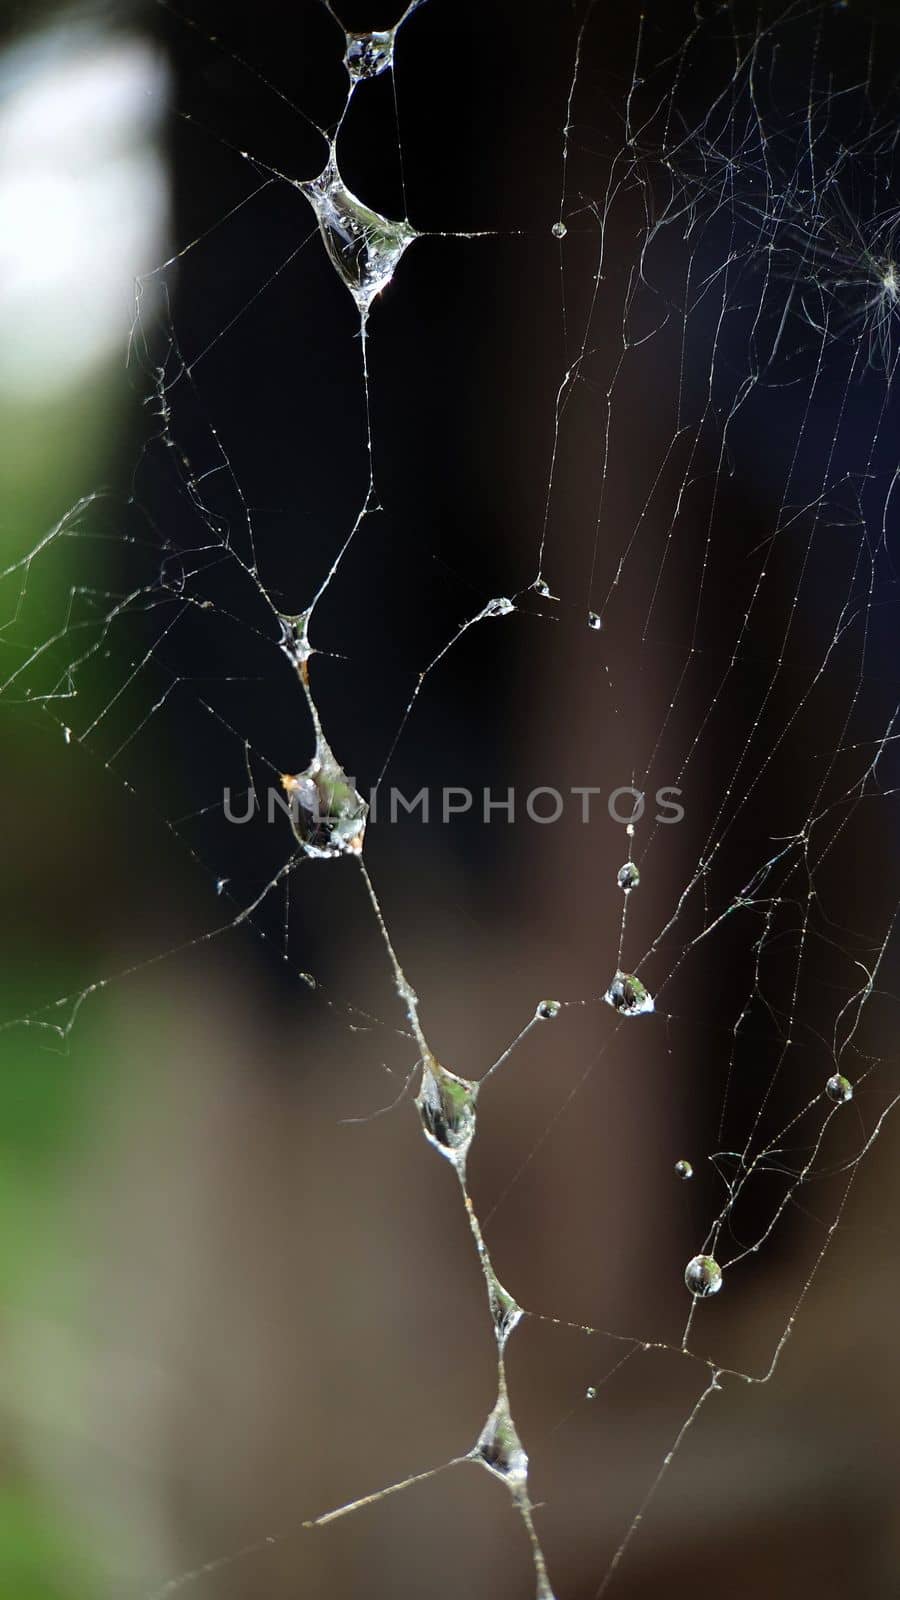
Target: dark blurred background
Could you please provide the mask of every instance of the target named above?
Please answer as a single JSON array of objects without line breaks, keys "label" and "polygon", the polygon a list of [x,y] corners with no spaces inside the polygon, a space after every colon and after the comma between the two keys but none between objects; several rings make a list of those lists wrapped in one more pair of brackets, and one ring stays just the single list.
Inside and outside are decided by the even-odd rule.
[{"label": "dark blurred background", "polygon": [[[858,319],[823,348],[804,306],[801,201],[768,290],[754,245],[772,218],[746,93],[734,86],[735,38],[758,38],[758,102],[781,131],[770,150],[772,192],[808,188],[803,139],[817,131],[816,172],[858,145],[843,191],[870,230],[891,205],[891,8],[648,7],[636,86],[637,6],[597,4],[585,34],[572,119],[563,253],[550,231],[560,212],[562,136],[580,14],[565,6],[426,2],[399,33],[395,70],[355,94],[339,138],[344,182],[389,217],[407,214],[422,233],[371,312],[368,347],[378,512],[366,520],[315,615],[313,685],[328,740],[364,791],[377,779],[421,671],[492,596],[527,591],[543,522],[557,391],[597,294],[579,374],[563,416],[544,572],[558,603],[524,595],[517,614],[474,626],[426,681],[386,773],[400,791],[682,784],[685,822],[637,828],[642,883],[630,906],[625,951],[658,997],[656,1018],[623,1027],[598,999],[616,968],[626,837],[597,801],[589,828],[572,805],[558,825],[373,823],[366,858],[435,1052],[454,1071],[478,1078],[547,995],[581,1002],[530,1035],[484,1093],[470,1182],[499,1276],[530,1312],[508,1347],[509,1387],[559,1600],[592,1596],[707,1377],[703,1366],[608,1336],[679,1344],[686,1310],[682,1273],[723,1201],[710,1153],[776,1135],[833,1071],[836,1022],[884,947],[897,898],[891,745],[860,800],[859,778],[897,704],[890,484],[898,456],[891,390],[866,357]],[[274,1542],[193,1578],[184,1592],[224,1599],[531,1594],[530,1553],[501,1485],[465,1467],[313,1534],[302,1519],[470,1449],[495,1396],[496,1365],[481,1282],[453,1176],[421,1138],[409,1098],[384,1117],[415,1061],[383,947],[351,863],[306,863],[247,927],[206,940],[260,892],[292,846],[286,828],[224,823],[220,795],[309,763],[310,721],[264,600],[222,543],[224,531],[286,613],[308,604],[358,513],[367,479],[358,315],[288,177],[311,178],[346,95],[340,29],[313,1],[240,10],[189,0],[179,6],[11,7],[2,56],[0,459],[4,585],[4,1002],[0,1088],[0,1257],[5,1486],[0,1497],[0,1595],[16,1600],[134,1599],[271,1535]],[[897,1089],[891,944],[842,1069],[864,1082],[824,1145],[812,1182],[694,1323],[693,1349],[760,1377],[841,1215],[771,1383],[726,1382],[689,1434],[612,1586],[624,1595],[883,1596],[896,1588],[898,1431],[895,1128],[876,1141],[841,1208],[853,1159]],[[724,1256],[763,1234],[823,1122],[819,1108],[736,1207]],[[695,207],[659,230],[634,273],[668,180],[653,158],[659,94],[676,79],[681,150],[674,185]],[[758,909],[692,944],[814,812],[810,843],[761,880]],[[660,940],[711,829],[722,848],[675,927]],[[722,435],[725,416],[785,316],[779,353]],[[396,18],[347,0],[345,27],[384,27]],[[645,131],[623,164],[627,96]],[[769,541],[767,584],[746,631],[740,631]],[[15,566],[92,491],[33,564]],[[610,1331],[588,1337],[540,1316]],[[680,1156],[697,1176],[676,1189]]]}]

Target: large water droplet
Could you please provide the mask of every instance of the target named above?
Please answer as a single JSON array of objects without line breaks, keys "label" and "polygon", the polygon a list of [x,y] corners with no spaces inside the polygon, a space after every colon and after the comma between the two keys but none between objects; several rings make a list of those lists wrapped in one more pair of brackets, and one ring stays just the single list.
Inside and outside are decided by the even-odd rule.
[{"label": "large water droplet", "polygon": [[566,225],[563,221],[559,220],[553,224],[551,231],[554,237],[559,240],[563,239],[566,235],[568,230]]},{"label": "large water droplet", "polygon": [[693,1167],[689,1161],[683,1159],[676,1162],[674,1170],[676,1175],[683,1180],[687,1180],[693,1177]]},{"label": "large water droplet", "polygon": [[618,971],[604,996],[607,1003],[623,1016],[632,1017],[653,1012],[654,1008],[653,998],[638,978],[634,975]]},{"label": "large water droplet", "polygon": [[684,1279],[687,1288],[695,1298],[705,1298],[717,1294],[722,1287],[723,1277],[721,1269],[713,1257],[706,1255],[697,1255],[689,1261],[685,1270]]},{"label": "large water droplet", "polygon": [[827,1080],[825,1087],[825,1093],[830,1100],[837,1104],[847,1103],[853,1096],[853,1087],[850,1081],[844,1076],[840,1074],[835,1074]]},{"label": "large water droplet", "polygon": [[290,802],[292,830],[303,849],[312,858],[326,858],[348,853],[359,854],[363,846],[368,806],[338,762],[323,736],[318,734],[315,756],[306,771],[296,775],[282,774],[281,782]]},{"label": "large water droplet", "polygon": [[629,860],[618,870],[617,879],[619,887],[628,892],[638,886],[640,882],[640,873],[636,864]]},{"label": "large water droplet", "polygon": [[464,1161],[475,1132],[476,1122],[475,1106],[478,1088],[477,1084],[461,1078],[444,1068],[432,1057],[423,1064],[422,1082],[416,1103],[427,1139],[447,1158],[457,1163]]},{"label": "large water droplet", "polygon": [[348,288],[362,313],[367,313],[373,300],[390,281],[404,252],[418,235],[408,222],[391,220],[368,207],[343,184],[333,150],[321,176],[310,182],[297,184],[314,210],[325,247],[335,269]]},{"label": "large water droplet", "polygon": [[363,33],[347,32],[344,63],[352,82],[375,77],[392,67],[396,34],[396,29]]},{"label": "large water droplet", "polygon": [[588,611],[588,627],[594,631],[601,631],[603,626],[602,619],[599,614],[593,611]]},{"label": "large water droplet", "polygon": [[537,1006],[535,1016],[541,1020],[553,1020],[560,1014],[561,1004],[558,1000],[542,1000]]},{"label": "large water droplet", "polygon": [[528,1457],[520,1441],[511,1416],[505,1395],[501,1394],[480,1435],[476,1447],[475,1455],[489,1470],[515,1488],[524,1489],[527,1481]]}]

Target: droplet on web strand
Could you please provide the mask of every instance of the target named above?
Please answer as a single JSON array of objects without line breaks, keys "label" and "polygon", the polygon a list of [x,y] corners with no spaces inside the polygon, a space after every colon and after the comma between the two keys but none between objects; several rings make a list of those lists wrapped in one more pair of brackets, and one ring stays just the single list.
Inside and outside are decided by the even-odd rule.
[{"label": "droplet on web strand", "polygon": [[476,1102],[478,1085],[457,1076],[443,1067],[433,1057],[423,1064],[422,1081],[416,1103],[426,1137],[447,1159],[458,1165],[464,1162],[476,1130]]},{"label": "droplet on web strand", "polygon": [[620,1014],[627,1017],[649,1014],[654,1011],[654,1000],[643,984],[634,974],[626,974],[618,970],[604,997],[605,1001]]},{"label": "droplet on web strand", "polygon": [[353,85],[362,80],[373,78],[392,68],[397,28],[387,30],[367,32],[347,32],[344,64]]},{"label": "droplet on web strand", "polygon": [[389,219],[366,205],[343,184],[333,147],[327,165],[315,180],[297,183],[315,213],[324,245],[334,268],[352,295],[361,313],[366,316],[375,297],[388,285],[403,254],[418,235],[407,221]]},{"label": "droplet on web strand", "polygon": [[713,1257],[708,1255],[697,1255],[689,1261],[685,1270],[684,1279],[686,1287],[695,1299],[711,1297],[722,1289],[723,1277],[721,1269]]}]

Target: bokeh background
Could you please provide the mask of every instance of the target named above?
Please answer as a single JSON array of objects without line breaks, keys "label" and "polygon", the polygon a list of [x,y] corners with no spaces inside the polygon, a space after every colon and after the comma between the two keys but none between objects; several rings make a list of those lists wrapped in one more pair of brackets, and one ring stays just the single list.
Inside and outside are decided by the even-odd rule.
[{"label": "bokeh background", "polygon": [[[322,160],[318,133],[344,103],[339,33],[323,6],[259,3],[249,13],[186,0],[184,7],[15,5],[4,14],[0,63],[0,566],[16,564],[62,523],[42,557],[4,579],[3,1004],[0,1040],[0,1398],[3,1421],[0,1594],[10,1600],[143,1600],[209,1562],[183,1592],[227,1600],[530,1594],[530,1554],[501,1484],[463,1467],[313,1534],[302,1519],[470,1449],[496,1394],[493,1341],[457,1186],[418,1133],[409,1099],[382,1117],[414,1062],[383,950],[351,864],[305,865],[290,897],[264,906],[258,926],[206,940],[286,859],[284,833],[224,825],[216,800],[253,770],[300,770],[310,758],[309,722],[257,596],[231,564],[192,556],[210,535],[197,499],[244,539],[250,507],[264,582],[290,612],[308,601],[363,499],[366,472],[357,313],[313,236],[306,201],[267,169],[310,177]],[[546,491],[554,400],[563,365],[557,244],[561,143],[577,20],[567,6],[429,0],[399,37],[396,78],[363,86],[341,136],[345,181],[387,215],[401,213],[398,111],[410,218],[426,234],[490,230],[485,239],[423,238],[371,317],[372,414],[380,501],[318,613],[317,695],[331,744],[365,787],[376,777],[419,672],[466,617],[530,581]],[[603,1005],[576,1006],[525,1040],[485,1094],[470,1181],[499,1275],[529,1311],[677,1345],[685,1313],[682,1265],[700,1244],[722,1193],[710,1167],[733,1028],[752,974],[753,928],[709,942],[638,1036],[621,1039]],[[896,1586],[898,1462],[896,1144],[891,1122],[867,1156],[772,1382],[725,1385],[687,1437],[612,1588],[623,1595],[883,1596]],[[564,603],[473,628],[426,685],[389,770],[397,787],[626,785],[656,729],[693,618],[707,501],[691,502],[648,645],[635,632],[673,512],[664,492],[603,645],[584,625],[608,374],[643,216],[637,188],[609,212],[604,283],[580,405],[567,414],[547,573]],[[623,831],[601,812],[588,830],[572,808],[559,825],[373,826],[366,856],[436,1052],[458,1073],[480,1076],[545,995],[598,996],[616,964]],[[559,1600],[591,1596],[706,1380],[702,1367],[531,1318],[509,1344],[510,1389]],[[895,1089],[893,959],[887,959],[859,1045],[877,1064],[814,1185],[698,1324],[695,1347],[751,1374],[763,1375],[836,1216],[850,1159]],[[805,958],[798,1042],[772,1108],[783,1120],[826,1074],[828,1028],[888,928],[898,884],[889,793],[840,832],[817,882],[835,935]],[[770,535],[799,416],[795,390],[779,386],[751,416],[718,492],[705,652],[655,774],[673,783],[740,622],[750,554]],[[776,545],[779,601],[692,767],[685,824],[658,831],[632,922],[635,949],[649,945],[690,873],[775,661],[801,558],[789,538]],[[599,2],[584,45],[569,190],[573,323],[590,289],[604,188],[632,77],[638,9]],[[680,343],[663,328],[619,381],[599,570],[610,571],[674,425]],[[836,658],[727,849],[734,884],[770,856],[840,732],[859,657]],[[817,538],[790,663],[764,713],[774,739],[813,673],[864,534],[849,516]],[[786,81],[808,88],[811,56],[858,81],[867,72],[875,8],[855,8],[837,36],[833,8],[814,8],[785,33]],[[864,677],[869,739],[886,723],[896,692],[890,576],[881,575]],[[760,1036],[760,1070],[741,1060],[729,1103],[737,1135],[747,1134],[767,1086],[773,1040]],[[841,353],[805,432],[808,481],[835,437]],[[876,430],[884,391],[872,374],[849,391],[854,466]],[[785,1182],[779,1173],[740,1219],[745,1238],[760,1230]],[[655,48],[687,38],[693,8],[664,8]],[[134,589],[73,682],[64,669]],[[720,334],[724,368],[744,360],[740,329]],[[705,376],[711,330],[702,328],[687,386]],[[878,467],[889,471],[897,432],[887,413]],[[396,20],[347,4],[348,28]],[[680,103],[704,109],[703,63]],[[205,612],[172,602],[182,572]],[[672,1165],[689,1154],[695,1183],[674,1189]],[[767,993],[782,998],[791,967],[766,972]],[[711,481],[716,461],[702,438],[696,479]],[[693,247],[672,239],[673,282]]]}]

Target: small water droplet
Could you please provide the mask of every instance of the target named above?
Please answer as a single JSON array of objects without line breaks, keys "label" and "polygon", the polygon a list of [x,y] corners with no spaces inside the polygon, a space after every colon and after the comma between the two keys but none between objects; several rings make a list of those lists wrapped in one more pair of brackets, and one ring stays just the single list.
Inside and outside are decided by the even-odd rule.
[{"label": "small water droplet", "polygon": [[640,882],[640,873],[636,864],[628,860],[619,870],[617,876],[618,885],[627,893],[638,886]]},{"label": "small water droplet", "polygon": [[221,877],[216,880],[216,894],[220,896],[229,882],[229,878],[225,877]]},{"label": "small water droplet", "polygon": [[717,1294],[722,1286],[723,1278],[721,1269],[713,1257],[706,1255],[697,1255],[689,1261],[685,1270],[684,1279],[686,1287],[695,1298],[705,1298]]},{"label": "small water droplet", "polygon": [[513,1487],[524,1488],[527,1481],[528,1457],[520,1441],[511,1416],[507,1399],[501,1394],[478,1439],[475,1452],[476,1456],[488,1469]]},{"label": "small water droplet", "polygon": [[502,1352],[507,1341],[524,1314],[522,1309],[492,1272],[489,1283],[489,1303],[497,1341]]},{"label": "small water droplet", "polygon": [[392,67],[396,29],[363,33],[347,32],[344,63],[352,82],[375,77]]},{"label": "small water droplet", "polygon": [[836,1104],[848,1103],[853,1097],[853,1087],[850,1081],[844,1076],[840,1074],[835,1074],[827,1080],[825,1087],[825,1092],[828,1098]]},{"label": "small water droplet", "polygon": [[542,1000],[537,1006],[535,1015],[538,1019],[545,1020],[550,1020],[554,1019],[560,1014],[561,1004],[558,1000]]},{"label": "small water droplet", "polygon": [[478,1085],[457,1076],[443,1067],[432,1057],[423,1064],[421,1088],[415,1102],[419,1112],[426,1137],[445,1157],[457,1163],[464,1161],[476,1129],[476,1102]]},{"label": "small water droplet", "polygon": [[63,730],[64,741],[68,746],[71,742],[72,738],[72,731],[68,726],[64,726]]},{"label": "small water droplet", "polygon": [[567,226],[563,221],[559,220],[553,224],[551,231],[554,237],[559,240],[563,239],[567,233]]},{"label": "small water droplet", "polygon": [[298,614],[279,614],[278,619],[282,632],[279,643],[282,650],[295,667],[300,668],[314,652],[307,635],[311,612],[308,610]]},{"label": "small water droplet", "polygon": [[596,1387],[592,1385],[587,1388],[585,1396],[586,1400],[594,1400],[597,1395],[597,1391]]},{"label": "small water droplet", "polygon": [[633,823],[629,822],[626,827],[626,835],[629,837],[634,837],[635,833],[635,827]]},{"label": "small water droplet", "polygon": [[516,609],[513,601],[507,597],[497,597],[490,600],[483,609],[480,615],[484,618],[511,614]]},{"label": "small water droplet", "polygon": [[629,1017],[651,1013],[654,1009],[654,1002],[652,997],[639,979],[634,975],[618,971],[604,996],[605,1001],[622,1015]]},{"label": "small water droplet", "polygon": [[548,584],[545,579],[538,577],[531,585],[532,590],[544,599],[558,600],[559,597],[552,592]]},{"label": "small water droplet", "polygon": [[418,235],[408,222],[389,219],[365,205],[343,184],[332,148],[327,166],[317,179],[297,184],[314,210],[325,247],[334,268],[351,293],[361,312],[367,313],[373,300],[389,283],[404,252]]},{"label": "small water droplet", "polygon": [[674,1170],[676,1175],[683,1180],[687,1180],[693,1178],[693,1168],[691,1163],[684,1158],[676,1162]]},{"label": "small water droplet", "polygon": [[601,631],[603,626],[602,619],[599,614],[593,611],[589,611],[587,620],[589,628],[594,631]]}]

